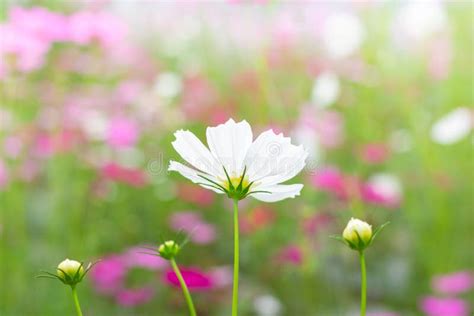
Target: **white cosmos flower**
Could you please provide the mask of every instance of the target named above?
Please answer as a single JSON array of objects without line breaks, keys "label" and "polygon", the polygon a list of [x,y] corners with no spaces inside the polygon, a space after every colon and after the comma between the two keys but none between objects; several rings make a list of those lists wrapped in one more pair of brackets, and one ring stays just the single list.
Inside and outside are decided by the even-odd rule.
[{"label": "white cosmos flower", "polygon": [[453,144],[461,140],[469,134],[471,130],[474,126],[473,117],[473,112],[469,108],[465,107],[461,107],[452,111],[438,120],[432,127],[431,132],[431,136],[432,140],[439,144],[446,145]]},{"label": "white cosmos flower", "polygon": [[333,104],[337,99],[340,93],[340,84],[338,78],[334,73],[328,72],[324,72],[317,77],[314,83],[312,91],[312,100],[318,107],[325,108]]},{"label": "white cosmos flower", "polygon": [[175,161],[170,161],[169,171],[176,171],[193,182],[218,193],[225,193],[232,199],[242,199],[248,195],[265,202],[274,202],[299,195],[303,184],[280,184],[296,176],[304,167],[307,154],[303,146],[296,146],[292,144],[290,138],[275,134],[272,129],[261,133],[253,142],[253,134],[250,126],[245,120],[237,123],[230,118],[226,123],[213,127],[208,127],[206,132],[208,148],[190,131],[178,130],[175,134],[176,139],[172,144],[175,149],[190,166],[185,165]]},{"label": "white cosmos flower", "polygon": [[323,46],[330,58],[339,59],[348,57],[358,51],[364,40],[365,36],[365,31],[364,26],[357,15],[349,12],[338,12],[329,16],[324,23],[322,34],[322,42]]}]

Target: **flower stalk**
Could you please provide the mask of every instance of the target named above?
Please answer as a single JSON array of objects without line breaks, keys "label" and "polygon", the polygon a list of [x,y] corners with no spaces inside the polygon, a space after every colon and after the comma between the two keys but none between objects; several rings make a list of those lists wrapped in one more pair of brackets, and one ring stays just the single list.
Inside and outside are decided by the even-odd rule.
[{"label": "flower stalk", "polygon": [[233,283],[232,306],[232,316],[238,316],[238,298],[239,276],[239,228],[238,205],[238,200],[234,198],[233,202],[234,210],[234,260]]},{"label": "flower stalk", "polygon": [[366,268],[364,252],[360,251],[359,253],[361,270],[361,295],[360,312],[360,316],[365,316],[366,314],[366,297],[367,287],[366,272]]},{"label": "flower stalk", "polygon": [[179,269],[174,258],[171,258],[170,261],[172,268],[176,275],[179,281],[189,309],[189,312],[191,316],[195,316],[197,315],[195,309],[189,290]]},{"label": "flower stalk", "polygon": [[389,222],[386,223],[378,227],[372,232],[372,226],[362,220],[351,218],[343,232],[342,235],[333,235],[332,238],[343,243],[353,250],[357,251],[359,253],[359,257],[361,270],[361,283],[360,316],[366,316],[367,288],[367,276],[364,250],[372,245],[375,238],[378,234]]},{"label": "flower stalk", "polygon": [[76,287],[78,283],[80,283],[95,264],[96,263],[89,263],[85,268],[84,263],[74,260],[64,259],[57,267],[56,274],[47,271],[43,271],[42,270],[43,274],[37,276],[37,278],[45,278],[62,281],[62,283],[71,287],[73,299],[77,315],[82,316],[82,312],[77,293]]},{"label": "flower stalk", "polygon": [[81,308],[78,297],[76,288],[75,286],[71,286],[73,298],[76,309],[76,311],[78,316],[83,316]]},{"label": "flower stalk", "polygon": [[157,255],[161,257],[166,260],[170,261],[170,263],[174,272],[178,279],[184,295],[186,302],[188,306],[190,316],[197,316],[193,301],[188,288],[176,262],[175,257],[180,253],[181,249],[185,242],[180,245],[173,240],[169,240],[162,243],[157,249]]}]

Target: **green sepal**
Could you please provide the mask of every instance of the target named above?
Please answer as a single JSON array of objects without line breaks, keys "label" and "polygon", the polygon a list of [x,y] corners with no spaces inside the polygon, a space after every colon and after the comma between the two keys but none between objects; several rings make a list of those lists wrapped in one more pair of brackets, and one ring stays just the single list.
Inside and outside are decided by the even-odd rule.
[{"label": "green sepal", "polygon": [[388,221],[377,228],[375,229],[372,235],[372,237],[368,244],[369,245],[371,245],[376,236],[389,224],[390,224],[390,221]]}]

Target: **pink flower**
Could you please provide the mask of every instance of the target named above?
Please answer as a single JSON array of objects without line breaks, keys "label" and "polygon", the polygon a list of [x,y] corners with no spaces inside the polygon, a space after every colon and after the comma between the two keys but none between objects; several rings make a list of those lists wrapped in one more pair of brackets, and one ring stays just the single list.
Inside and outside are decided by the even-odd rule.
[{"label": "pink flower", "polygon": [[107,134],[107,141],[109,145],[115,148],[120,148],[124,147],[133,146],[137,140],[139,135],[138,127],[136,123],[128,119],[124,118],[114,118],[109,123]]},{"label": "pink flower", "polygon": [[120,103],[125,105],[129,104],[138,98],[139,94],[143,92],[144,88],[143,84],[142,83],[138,81],[128,80],[129,81],[124,81],[120,83],[117,89],[116,94],[117,102],[121,102]]},{"label": "pink flower", "polygon": [[29,34],[17,29],[13,25],[0,25],[0,35],[2,39],[2,43],[0,46],[0,59],[2,62],[1,68],[4,76],[9,67],[6,61],[8,61],[10,56],[14,57],[14,68],[22,72],[30,72],[39,69],[44,64],[46,55],[49,49],[49,43],[38,38],[31,34]]},{"label": "pink flower", "polygon": [[379,164],[384,162],[388,159],[390,154],[388,146],[382,143],[372,143],[363,145],[359,152],[360,158],[365,162],[369,164]]},{"label": "pink flower", "polygon": [[343,142],[344,138],[344,123],[343,118],[339,112],[335,111],[330,111],[328,110],[317,113],[317,118],[315,124],[315,129],[319,136],[319,140],[322,146],[329,148],[336,148]]},{"label": "pink flower", "polygon": [[184,83],[181,108],[182,108],[186,117],[192,120],[207,119],[212,112],[210,110],[213,105],[217,103],[217,93],[209,81],[203,76],[196,75],[192,77],[184,79]]},{"label": "pink flower", "polygon": [[153,281],[138,288],[128,288],[126,283],[127,275],[131,269],[138,268],[145,269],[153,272],[168,266],[168,263],[163,259],[153,255],[146,254],[147,250],[139,246],[128,249],[123,253],[109,256],[98,262],[92,269],[90,273],[90,277],[93,285],[97,292],[106,295],[114,297],[118,304],[125,306],[131,306],[143,304],[151,300],[154,294],[152,286]]},{"label": "pink flower", "polygon": [[178,197],[183,200],[187,202],[194,203],[201,206],[208,206],[212,204],[214,200],[214,195],[212,191],[207,190],[195,185],[182,183],[184,184],[179,184],[178,189]]},{"label": "pink flower", "polygon": [[469,271],[462,271],[450,274],[435,276],[432,280],[432,288],[436,291],[444,294],[448,294],[455,295],[466,292],[473,288],[474,284],[474,275]]},{"label": "pink flower", "polygon": [[431,76],[436,80],[442,80],[447,78],[450,72],[451,68],[451,63],[453,58],[453,54],[450,40],[444,36],[439,39],[434,40],[431,45],[430,54],[428,61],[428,70]]},{"label": "pink flower", "polygon": [[231,285],[233,280],[232,277],[232,271],[230,268],[226,267],[217,267],[210,270],[209,274],[214,283],[215,287],[219,288],[229,286]]},{"label": "pink flower", "polygon": [[119,305],[130,307],[131,306],[141,305],[149,302],[153,298],[154,292],[153,288],[149,287],[142,287],[144,288],[132,289],[125,289],[119,290],[115,297]]},{"label": "pink flower", "polygon": [[35,141],[34,150],[34,155],[38,157],[46,158],[52,155],[54,151],[54,145],[51,136],[43,133],[39,133],[41,134],[38,134]]},{"label": "pink flower", "polygon": [[314,143],[319,144],[326,148],[336,148],[341,145],[344,139],[344,124],[343,117],[337,111],[327,110],[320,110],[311,105],[307,105],[302,108],[299,120],[297,125],[295,128],[295,136],[298,138],[309,148],[315,147]]},{"label": "pink flower", "polygon": [[376,204],[390,208],[395,208],[399,206],[402,200],[402,190],[401,185],[397,177],[393,175],[384,173],[379,173],[370,177],[368,181],[361,186],[361,196],[364,201],[374,204]]},{"label": "pink flower", "polygon": [[27,182],[31,182],[39,175],[40,171],[40,165],[38,161],[34,159],[28,159],[20,166],[19,176],[21,179]]},{"label": "pink flower", "polygon": [[469,307],[467,303],[463,300],[455,298],[439,298],[430,296],[422,299],[420,303],[420,309],[428,316],[469,316]]},{"label": "pink flower", "polygon": [[8,171],[5,165],[1,159],[0,162],[0,190],[6,187],[8,183]]},{"label": "pink flower", "polygon": [[167,267],[168,265],[167,261],[160,257],[149,254],[146,253],[152,251],[147,249],[143,247],[138,246],[129,249],[123,256],[123,261],[127,267],[140,267],[145,268],[151,270],[158,270]]},{"label": "pink flower", "polygon": [[328,167],[330,168],[324,168],[320,170],[316,171],[316,172],[311,178],[311,182],[315,187],[324,191],[333,193],[340,198],[346,198],[347,196],[346,183],[344,175],[338,170],[334,168]]},{"label": "pink flower", "polygon": [[384,311],[377,311],[373,312],[369,312],[368,311],[367,316],[400,316],[400,314],[394,312]]},{"label": "pink flower", "polygon": [[135,187],[141,187],[147,184],[148,180],[145,174],[142,170],[130,168],[123,167],[115,163],[111,162],[104,165],[101,169],[101,175],[106,179],[117,182],[125,183]]},{"label": "pink flower", "polygon": [[[214,285],[214,281],[210,275],[196,268],[179,268],[183,276],[183,278],[190,291],[203,291],[213,289]],[[178,279],[174,271],[170,269],[165,274],[164,281],[168,284],[176,288],[180,288],[180,284]]]},{"label": "pink flower", "polygon": [[34,7],[26,9],[19,7],[14,7],[9,13],[9,23],[19,30],[44,41],[50,42],[63,40],[66,38],[67,30],[67,21],[66,17],[60,14],[53,12],[41,7]]},{"label": "pink flower", "polygon": [[280,250],[280,251],[277,256],[277,260],[281,263],[291,264],[297,266],[302,264],[303,262],[303,253],[300,247],[296,245],[289,245]]},{"label": "pink flower", "polygon": [[242,214],[239,221],[241,226],[242,233],[252,233],[264,228],[270,225],[275,221],[276,217],[276,213],[270,208],[266,206],[259,206]]},{"label": "pink flower", "polygon": [[323,191],[329,192],[335,195],[340,199],[345,201],[352,198],[362,199],[365,202],[391,208],[399,206],[402,198],[401,186],[397,178],[388,174],[376,174],[365,183],[357,177],[345,175],[335,168],[330,167],[328,168],[323,168],[310,177],[311,182],[314,187]]},{"label": "pink flower", "polygon": [[11,158],[17,158],[21,152],[23,146],[21,138],[17,136],[11,135],[13,136],[7,136],[4,141],[4,151],[6,155],[7,156]]},{"label": "pink flower", "polygon": [[321,213],[312,216],[303,220],[302,226],[305,233],[312,236],[316,234],[319,230],[324,228],[325,227],[333,221],[333,217],[327,214]]},{"label": "pink flower", "polygon": [[91,280],[94,286],[99,293],[106,294],[113,294],[121,287],[126,275],[127,267],[123,259],[120,255],[115,255],[103,259],[95,265],[92,269],[90,273]]},{"label": "pink flower", "polygon": [[216,233],[214,226],[203,221],[200,215],[196,213],[190,212],[179,212],[173,214],[170,218],[170,227],[176,231],[183,231],[187,233],[192,241],[198,244],[206,244],[210,243],[215,240]]},{"label": "pink flower", "polygon": [[121,45],[127,33],[127,29],[125,24],[117,18],[105,12],[97,12],[81,11],[83,12],[78,12],[69,17],[69,24],[68,31],[69,39],[74,42],[82,45],[91,44],[95,41],[99,42],[103,47],[110,48],[116,45]]}]

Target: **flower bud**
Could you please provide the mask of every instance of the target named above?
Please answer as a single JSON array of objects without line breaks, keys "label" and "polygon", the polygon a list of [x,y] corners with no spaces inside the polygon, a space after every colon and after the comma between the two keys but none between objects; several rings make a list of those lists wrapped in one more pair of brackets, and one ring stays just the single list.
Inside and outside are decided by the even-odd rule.
[{"label": "flower bud", "polygon": [[68,284],[73,285],[81,281],[84,275],[85,275],[85,271],[82,263],[74,260],[66,259],[60,263],[57,268],[57,275],[64,283]]},{"label": "flower bud", "polygon": [[173,258],[178,254],[180,250],[180,246],[174,241],[170,240],[165,242],[158,247],[158,251],[159,255],[165,259],[169,260]]},{"label": "flower bud", "polygon": [[362,250],[366,248],[370,244],[372,240],[372,226],[365,222],[355,218],[351,218],[343,232],[343,238],[348,244],[352,249],[358,250]]}]

